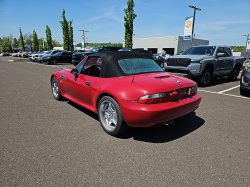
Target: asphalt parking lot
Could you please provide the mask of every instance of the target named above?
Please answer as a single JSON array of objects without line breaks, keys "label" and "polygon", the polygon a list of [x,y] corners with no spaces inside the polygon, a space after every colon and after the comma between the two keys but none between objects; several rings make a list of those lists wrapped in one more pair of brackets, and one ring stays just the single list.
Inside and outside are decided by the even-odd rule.
[{"label": "asphalt parking lot", "polygon": [[195,117],[184,117],[176,120],[176,125],[172,127],[165,126],[145,129],[133,128],[128,132],[118,137],[109,136],[101,128],[97,115],[67,100],[60,102],[53,98],[50,88],[49,80],[51,73],[66,68],[72,68],[72,64],[47,65],[31,62],[19,62],[7,61],[16,58],[8,57],[0,57],[0,123],[0,186],[118,186],[246,186],[250,186],[250,117],[249,113],[250,105],[250,95],[241,96],[239,90],[239,81],[231,82],[225,79],[213,81],[211,87],[199,88],[199,92],[202,96],[202,100]]}]

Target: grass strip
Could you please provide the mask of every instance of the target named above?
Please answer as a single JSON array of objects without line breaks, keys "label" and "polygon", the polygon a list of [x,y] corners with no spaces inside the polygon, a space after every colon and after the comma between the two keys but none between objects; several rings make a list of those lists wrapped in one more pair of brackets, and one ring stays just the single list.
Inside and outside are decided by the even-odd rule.
[{"label": "grass strip", "polygon": [[31,61],[28,59],[13,59],[14,62],[19,61]]}]

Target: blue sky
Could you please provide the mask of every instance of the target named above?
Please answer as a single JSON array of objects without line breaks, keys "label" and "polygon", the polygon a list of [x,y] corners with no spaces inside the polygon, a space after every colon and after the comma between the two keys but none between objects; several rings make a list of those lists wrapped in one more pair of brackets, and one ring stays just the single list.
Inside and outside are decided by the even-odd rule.
[{"label": "blue sky", "polygon": [[[62,0],[45,0],[41,1],[31,0],[0,0],[0,37],[7,36],[11,33],[15,37],[19,38],[19,27],[21,27],[23,34],[28,32],[32,33],[35,28],[38,37],[45,37],[45,29],[47,24],[52,32],[52,38],[62,43],[62,33],[61,26],[59,22],[61,20],[62,10],[65,9],[67,21],[73,19],[74,37],[75,44],[80,43],[82,32],[78,31],[82,29],[90,31],[86,35],[89,42],[94,43],[101,42],[105,43],[110,42],[115,43],[122,42],[124,37],[124,14],[123,10],[127,5],[127,0],[74,0],[70,1]],[[250,33],[250,18],[249,14],[250,0],[188,0],[134,0],[136,5],[135,10],[137,17],[134,22],[134,38],[158,37],[183,35],[185,17],[193,16],[193,9],[189,8],[188,5],[193,5],[203,9],[196,12],[196,16],[194,33],[196,38],[209,40],[211,45],[237,45],[244,46],[247,38],[240,35]]]}]

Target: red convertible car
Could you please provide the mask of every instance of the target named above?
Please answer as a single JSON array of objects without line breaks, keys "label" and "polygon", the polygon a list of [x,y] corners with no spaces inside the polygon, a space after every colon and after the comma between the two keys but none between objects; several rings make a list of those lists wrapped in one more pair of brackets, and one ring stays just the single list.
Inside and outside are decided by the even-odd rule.
[{"label": "red convertible car", "polygon": [[186,78],[173,75],[163,71],[153,60],[152,56],[146,54],[120,51],[116,52],[97,53],[90,55],[81,61],[77,67],[73,69],[67,69],[53,73],[51,76],[51,86],[53,95],[55,99],[59,100],[66,98],[98,114],[99,120],[105,132],[114,136],[124,132],[130,127],[150,127],[163,125],[174,119],[190,114],[193,114],[200,104],[201,97],[197,92],[197,86],[195,82]]}]

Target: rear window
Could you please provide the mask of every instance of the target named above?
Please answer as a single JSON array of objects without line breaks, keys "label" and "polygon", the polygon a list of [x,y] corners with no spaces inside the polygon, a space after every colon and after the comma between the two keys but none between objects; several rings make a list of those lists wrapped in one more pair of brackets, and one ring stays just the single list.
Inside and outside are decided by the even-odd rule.
[{"label": "rear window", "polygon": [[135,58],[131,58],[133,59],[122,59],[118,60],[118,63],[125,74],[135,74],[142,73],[159,72],[163,72],[163,71],[156,63],[156,62],[151,59]]}]

